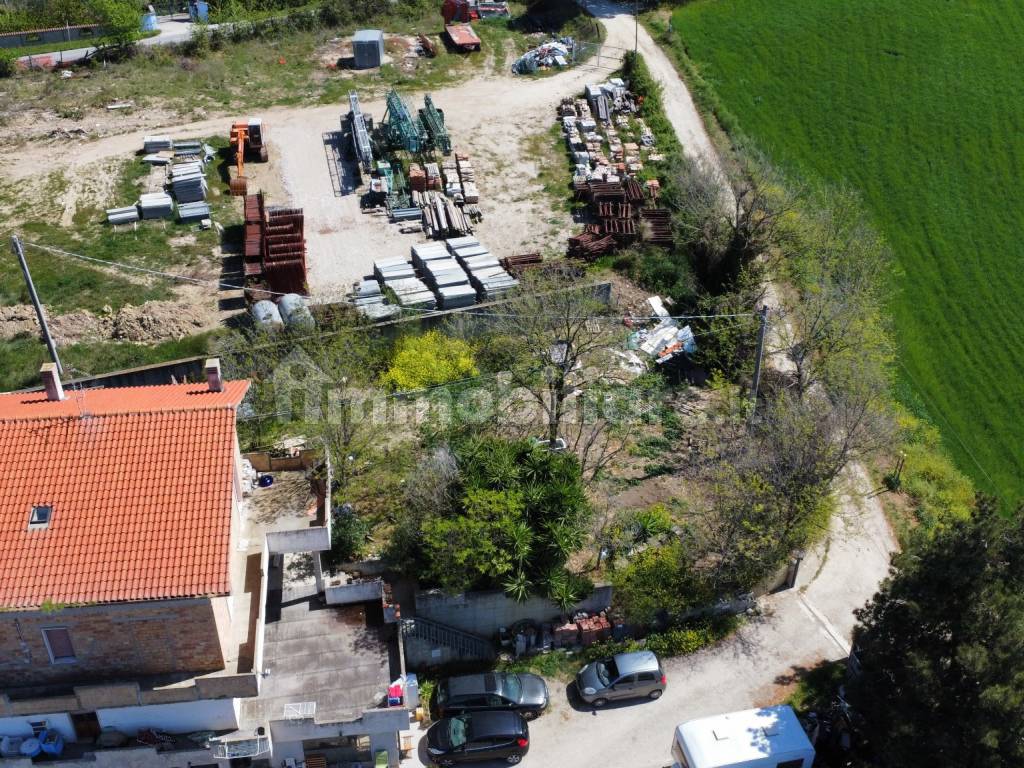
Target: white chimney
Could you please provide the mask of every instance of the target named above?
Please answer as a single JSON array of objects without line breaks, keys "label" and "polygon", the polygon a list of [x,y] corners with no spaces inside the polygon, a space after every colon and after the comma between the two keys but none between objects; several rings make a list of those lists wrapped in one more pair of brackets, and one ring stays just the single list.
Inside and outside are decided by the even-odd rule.
[{"label": "white chimney", "polygon": [[63,387],[58,373],[56,363],[43,363],[40,369],[40,373],[45,390],[49,401],[60,401],[65,399]]},{"label": "white chimney", "polygon": [[219,358],[208,358],[205,363],[205,370],[209,391],[216,392],[223,391],[223,381],[221,371]]}]

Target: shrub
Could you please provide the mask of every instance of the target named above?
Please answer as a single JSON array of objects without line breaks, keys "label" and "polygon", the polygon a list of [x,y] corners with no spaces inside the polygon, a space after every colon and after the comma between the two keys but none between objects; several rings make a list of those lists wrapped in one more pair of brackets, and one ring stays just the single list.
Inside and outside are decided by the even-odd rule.
[{"label": "shrub", "polygon": [[680,617],[690,609],[708,604],[714,599],[715,595],[699,576],[681,542],[673,541],[662,546],[649,548],[635,555],[626,567],[615,574],[613,581],[615,602],[630,622],[647,626],[664,617]]},{"label": "shrub", "polygon": [[716,643],[733,632],[739,624],[739,619],[734,616],[723,616],[710,620],[705,620],[669,630],[665,632],[652,634],[647,639],[646,647],[660,657],[671,657],[691,654]]},{"label": "shrub", "polygon": [[202,58],[209,54],[211,47],[211,37],[209,29],[204,25],[199,24],[193,27],[190,34],[190,39],[184,46],[184,50],[187,55],[197,58]]},{"label": "shrub", "polygon": [[0,51],[0,78],[5,78],[13,76],[16,70],[15,57],[8,52]]},{"label": "shrub", "polygon": [[331,548],[325,557],[325,564],[328,569],[353,560],[361,554],[369,533],[369,525],[357,515],[346,505],[336,511],[331,528]]},{"label": "shrub", "polygon": [[477,376],[478,370],[475,364],[472,347],[464,341],[446,336],[438,331],[431,331],[425,334],[405,336],[399,343],[391,365],[383,377],[383,383],[396,391],[415,390]]}]

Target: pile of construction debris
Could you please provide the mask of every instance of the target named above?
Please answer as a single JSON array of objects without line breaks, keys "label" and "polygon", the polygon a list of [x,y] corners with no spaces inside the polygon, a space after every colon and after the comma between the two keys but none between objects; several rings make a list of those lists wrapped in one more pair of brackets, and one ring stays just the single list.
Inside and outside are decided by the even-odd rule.
[{"label": "pile of construction debris", "polygon": [[660,297],[652,296],[647,301],[652,311],[652,318],[658,318],[653,326],[640,328],[630,335],[628,346],[629,350],[638,350],[646,354],[658,364],[663,364],[680,355],[691,355],[697,351],[697,347],[694,334],[689,325],[682,326],[671,316]]},{"label": "pile of construction debris", "polygon": [[547,42],[523,54],[511,67],[514,74],[532,74],[541,68],[564,67],[575,61],[576,45],[575,40],[571,37],[561,37]]},{"label": "pile of construction debris", "polygon": [[[518,280],[510,275],[489,250],[474,237],[464,236],[440,242],[421,243],[411,246],[411,259],[400,257],[381,259],[374,262],[374,272],[355,285],[350,299],[363,315],[378,320],[394,316],[401,308],[451,310],[497,299],[518,285]],[[392,295],[397,304],[391,302]]]}]

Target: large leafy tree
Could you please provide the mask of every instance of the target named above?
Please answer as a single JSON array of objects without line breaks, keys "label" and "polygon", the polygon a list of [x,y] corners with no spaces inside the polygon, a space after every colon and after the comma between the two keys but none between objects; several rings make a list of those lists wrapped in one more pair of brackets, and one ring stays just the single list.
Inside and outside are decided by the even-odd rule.
[{"label": "large leafy tree", "polygon": [[1000,515],[991,500],[981,498],[972,517],[929,539],[923,536],[894,560],[892,573],[873,600],[857,614],[861,624],[854,633],[864,670],[853,690],[855,700],[868,720],[868,731],[882,765],[900,768],[953,765],[969,768],[1015,768],[1024,764],[1024,522],[1019,514],[1011,517]]},{"label": "large leafy tree", "polygon": [[568,557],[582,545],[590,511],[584,491],[579,460],[570,452],[551,452],[528,441],[511,441],[493,437],[450,436],[419,467],[408,485],[405,515],[399,526],[405,530],[403,553],[392,551],[392,558],[425,574],[450,593],[475,588],[502,587],[520,599],[537,590],[550,595],[560,588],[568,603],[570,593],[579,597],[576,583],[563,574]]}]

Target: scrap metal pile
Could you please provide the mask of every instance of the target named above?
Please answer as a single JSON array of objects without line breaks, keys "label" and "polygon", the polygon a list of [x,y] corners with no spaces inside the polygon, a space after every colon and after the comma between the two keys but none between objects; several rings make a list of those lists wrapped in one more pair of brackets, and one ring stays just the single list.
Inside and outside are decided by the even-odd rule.
[{"label": "scrap metal pile", "polygon": [[558,111],[568,150],[574,161],[573,187],[576,199],[587,203],[592,220],[581,234],[569,238],[567,256],[589,262],[620,247],[639,240],[653,244],[666,246],[672,243],[671,216],[669,210],[655,207],[661,186],[656,179],[641,180],[640,176],[646,162],[663,159],[654,148],[654,137],[646,123],[638,116],[639,102],[621,79],[613,78],[604,84],[586,86],[586,98],[563,99]]},{"label": "scrap metal pile", "polygon": [[[371,319],[379,320],[394,316],[401,307],[417,309],[455,309],[498,298],[518,285],[518,281],[508,273],[486,247],[473,237],[459,237],[440,242],[421,243],[411,246],[411,258],[395,257],[374,261],[374,273],[356,284],[350,298],[361,313]],[[389,294],[393,294],[398,305],[390,303]]]},{"label": "scrap metal pile", "polygon": [[576,47],[575,40],[571,37],[561,37],[547,42],[523,54],[511,67],[514,74],[531,74],[541,68],[558,67],[565,67],[575,61]]},{"label": "scrap metal pile", "polygon": [[244,205],[245,220],[244,229],[244,269],[247,280],[260,280],[267,289],[279,293],[306,293],[306,246],[304,238],[304,217],[302,209],[267,206],[262,192],[255,195],[246,195]]}]

